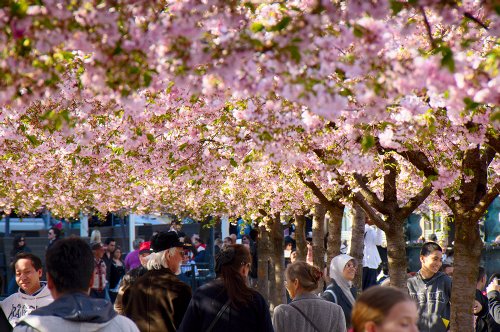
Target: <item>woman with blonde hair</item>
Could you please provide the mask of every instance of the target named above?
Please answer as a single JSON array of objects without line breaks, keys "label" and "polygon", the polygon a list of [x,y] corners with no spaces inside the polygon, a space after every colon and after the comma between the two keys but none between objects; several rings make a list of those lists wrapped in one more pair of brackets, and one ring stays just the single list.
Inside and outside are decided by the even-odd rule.
[{"label": "woman with blonde hair", "polygon": [[322,277],[322,272],[316,267],[302,261],[298,261],[288,265],[285,273],[286,279],[286,288],[292,300],[290,304],[283,304],[276,307],[274,311],[273,321],[274,331],[279,332],[293,331],[316,332],[330,331],[343,332],[347,331],[343,313],[340,306],[322,299],[313,293],[318,287],[318,283]]},{"label": "woman with blonde hair", "polygon": [[409,295],[401,290],[391,287],[374,286],[368,289],[361,294],[356,302],[352,312],[352,322],[353,332],[418,332],[417,321],[418,323],[418,313],[416,303],[411,299]]}]

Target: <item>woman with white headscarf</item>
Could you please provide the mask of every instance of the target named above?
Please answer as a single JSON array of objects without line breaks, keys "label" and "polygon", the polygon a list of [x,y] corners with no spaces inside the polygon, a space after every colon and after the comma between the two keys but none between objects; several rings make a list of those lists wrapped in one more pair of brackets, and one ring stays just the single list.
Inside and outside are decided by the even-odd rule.
[{"label": "woman with white headscarf", "polygon": [[339,305],[342,307],[345,316],[346,326],[348,330],[351,325],[351,313],[355,301],[356,289],[352,285],[355,276],[357,264],[354,258],[346,254],[342,254],[333,258],[330,265],[330,271],[331,283],[327,288],[322,295],[323,298]]}]

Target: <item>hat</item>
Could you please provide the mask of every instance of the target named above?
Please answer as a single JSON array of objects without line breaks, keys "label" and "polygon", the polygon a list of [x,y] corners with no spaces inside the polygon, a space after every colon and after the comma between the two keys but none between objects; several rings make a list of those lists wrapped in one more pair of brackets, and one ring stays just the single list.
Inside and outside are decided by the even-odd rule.
[{"label": "hat", "polygon": [[151,251],[151,243],[150,241],[146,241],[141,243],[139,249],[139,254],[148,253],[152,252]]},{"label": "hat", "polygon": [[104,247],[102,243],[100,242],[92,242],[90,245],[90,246],[92,250],[96,250],[100,249]]},{"label": "hat", "polygon": [[170,231],[168,232],[160,232],[155,235],[151,238],[151,247],[154,252],[158,252],[166,250],[170,248],[177,247],[183,247],[183,243],[179,241],[179,237],[176,232]]}]

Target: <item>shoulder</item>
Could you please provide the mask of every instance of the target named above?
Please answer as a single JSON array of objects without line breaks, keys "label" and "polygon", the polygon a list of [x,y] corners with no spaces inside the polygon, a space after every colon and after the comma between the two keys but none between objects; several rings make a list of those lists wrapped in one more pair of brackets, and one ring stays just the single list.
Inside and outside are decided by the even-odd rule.
[{"label": "shoulder", "polygon": [[278,316],[277,317],[282,315],[286,315],[293,309],[290,305],[286,304],[280,304],[282,305],[278,305],[274,310],[274,316]]},{"label": "shoulder", "polygon": [[129,332],[138,332],[139,330],[136,325],[133,321],[126,317],[121,315],[118,315],[113,318],[112,322],[118,326],[120,331]]}]

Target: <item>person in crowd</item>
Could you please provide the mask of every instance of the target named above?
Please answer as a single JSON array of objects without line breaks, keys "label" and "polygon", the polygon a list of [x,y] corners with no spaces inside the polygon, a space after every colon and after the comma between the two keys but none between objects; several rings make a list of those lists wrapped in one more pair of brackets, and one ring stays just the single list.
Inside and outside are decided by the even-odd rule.
[{"label": "person in crowd", "polygon": [[46,255],[47,277],[47,286],[54,300],[51,304],[39,308],[32,312],[15,327],[14,332],[44,332],[63,331],[138,332],[136,325],[127,318],[116,314],[110,302],[102,299],[95,299],[88,296],[89,288],[94,272],[94,256],[88,244],[80,238],[74,237],[60,240],[48,250]]},{"label": "person in crowd", "polygon": [[234,244],[232,238],[228,236],[229,237],[225,237],[223,240],[223,248],[224,248],[230,245]]},{"label": "person in crowd", "polygon": [[297,261],[297,251],[292,251],[290,254],[290,263],[293,263]]},{"label": "person in crowd", "polygon": [[313,293],[318,287],[319,282],[322,277],[322,272],[316,267],[302,261],[298,261],[288,266],[285,272],[286,281],[285,286],[292,300],[289,304],[282,304],[275,308],[272,320],[275,332],[299,331],[310,332],[336,331],[341,332],[346,331],[346,326],[345,319],[342,309],[339,305],[326,301]]},{"label": "person in crowd", "polygon": [[177,220],[173,220],[171,223],[169,230],[170,231],[172,231],[176,233],[180,236],[179,232],[180,232],[182,228],[182,224]]},{"label": "person in crowd", "polygon": [[206,249],[206,246],[202,240],[197,235],[192,237],[194,248],[195,246],[196,252],[196,256],[195,254],[194,261],[198,264],[204,264],[208,263],[210,259],[210,255]]},{"label": "person in crowd", "polygon": [[489,332],[500,331],[500,324],[497,324],[492,317],[489,312],[488,299],[482,292],[485,288],[487,282],[485,269],[483,267],[479,267],[477,280],[476,287],[476,291],[474,305],[473,310],[475,317],[476,315],[475,330],[477,332]]},{"label": "person in crowd", "polygon": [[49,242],[47,248],[46,248],[47,250],[59,240],[61,236],[61,230],[58,228],[54,226],[48,230],[48,238]]},{"label": "person in crowd", "polygon": [[340,254],[332,259],[330,266],[330,271],[331,283],[322,294],[321,297],[342,307],[347,328],[350,328],[351,324],[351,314],[356,295],[356,289],[353,287],[352,282],[354,280],[356,272],[357,264],[356,260],[352,257],[346,254]]},{"label": "person in crowd", "polygon": [[140,245],[144,242],[144,239],[140,238],[136,238],[133,242],[133,248],[134,250],[132,251],[126,256],[125,261],[125,267],[126,271],[129,271],[136,268],[141,266],[141,263],[139,257],[139,249]]},{"label": "person in crowd", "polygon": [[114,238],[110,237],[107,237],[104,243],[104,248],[105,250],[102,259],[106,266],[106,279],[107,281],[105,289],[107,296],[111,296],[110,289],[111,265],[112,267],[113,263],[113,252],[115,251],[116,247],[116,242]]},{"label": "person in crowd", "polygon": [[296,250],[296,239],[295,232],[293,231],[287,236],[285,236],[284,241],[287,243],[291,243],[292,245],[292,249],[290,250]]},{"label": "person in crowd", "polygon": [[389,277],[389,273],[388,262],[382,262],[380,265],[380,272],[378,276],[377,277],[377,284],[382,285],[386,279],[387,280]]},{"label": "person in crowd", "polygon": [[16,255],[13,262],[13,270],[16,282],[19,287],[18,291],[0,302],[0,331],[11,331],[15,325],[32,311],[38,308],[50,304],[53,300],[49,290],[47,287],[46,282],[40,281],[42,274],[42,263],[40,258],[30,253],[22,252]]},{"label": "person in crowd", "polygon": [[91,243],[91,248],[93,253],[94,259],[94,272],[91,287],[90,293],[89,295],[94,298],[100,298],[104,299],[107,297],[106,290],[107,279],[106,276],[106,266],[102,258],[105,252],[104,246],[99,242]]},{"label": "person in crowd", "polygon": [[172,332],[178,329],[191,299],[191,290],[189,286],[178,279],[175,275],[180,273],[180,267],[184,254],[183,245],[176,232],[160,232],[151,238],[151,247],[154,251],[148,258],[147,267],[148,271],[140,277],[136,281],[129,289],[128,301],[124,305],[124,314],[135,322],[142,332]]},{"label": "person in crowd", "polygon": [[102,243],[102,238],[101,233],[100,231],[95,229],[91,232],[90,239],[89,238],[90,243],[93,243],[98,242]]},{"label": "person in crowd", "polygon": [[454,268],[453,265],[447,264],[443,264],[441,267],[440,271],[446,274],[447,275],[451,278],[453,277]]},{"label": "person in crowd", "polygon": [[438,241],[437,235],[435,233],[431,233],[433,234],[430,234],[428,238],[428,242],[433,242],[437,243]]},{"label": "person in crowd", "polygon": [[366,218],[365,223],[364,239],[363,262],[362,285],[362,289],[364,290],[368,288],[377,284],[377,270],[379,266],[382,262],[377,246],[380,246],[382,243],[382,231],[374,225],[372,221],[368,218]]},{"label": "person in crowd", "polygon": [[[26,240],[24,235],[16,235],[14,238],[13,244],[13,248],[10,253],[10,265],[14,271],[14,267],[13,263],[15,258],[17,254],[22,253],[30,253],[31,249],[26,245]],[[7,294],[10,295],[14,294],[17,290],[17,288],[16,279],[13,277],[9,279]]]},{"label": "person in crowd", "polygon": [[221,250],[223,246],[223,242],[222,239],[218,238],[216,238],[214,242],[215,246],[214,245],[215,255]]},{"label": "person in crowd", "polygon": [[120,287],[117,294],[114,304],[114,308],[117,313],[123,314],[123,303],[128,303],[128,298],[129,290],[130,286],[134,284],[136,280],[147,272],[147,259],[151,253],[150,245],[150,241],[147,241],[140,244],[139,251],[139,257],[141,264],[140,266],[126,273],[121,280]]},{"label": "person in crowd", "polygon": [[290,242],[285,242],[284,253],[285,263],[285,267],[287,267],[291,262],[290,255],[291,257],[292,249],[292,243]]},{"label": "person in crowd", "polygon": [[410,296],[417,301],[419,312],[419,320],[418,324],[421,331],[439,332],[446,331],[449,324],[450,314],[451,280],[445,273],[439,271],[442,264],[442,249],[436,242],[427,242],[421,247],[420,256],[421,268],[414,277],[408,279],[407,285]]},{"label": "person in crowd", "polygon": [[486,289],[488,299],[489,313],[493,319],[496,324],[500,324],[500,286],[499,282],[500,278],[500,273],[495,273],[490,277],[490,281]]},{"label": "person in crowd", "polygon": [[118,245],[114,251],[112,255],[112,260],[110,269],[109,286],[109,294],[111,302],[114,303],[118,293],[120,285],[121,280],[125,274],[125,268],[124,263],[121,258],[122,254],[121,249]]},{"label": "person in crowd", "polygon": [[410,298],[408,294],[397,288],[389,287],[374,286],[363,292],[356,301],[352,313],[352,320],[353,332],[418,332],[417,322],[418,320],[418,312],[415,302]]},{"label": "person in crowd", "polygon": [[247,279],[251,265],[251,257],[249,249],[243,245],[236,244],[229,246],[220,252],[216,259],[216,269],[217,279],[202,286],[196,291],[179,328],[178,332],[203,331],[237,331],[241,332],[252,331],[264,332],[273,330],[269,309],[265,299],[256,291],[248,286]]},{"label": "person in crowd", "polygon": [[313,252],[312,239],[313,238],[310,237],[306,238],[306,249],[307,247],[306,262],[311,265],[313,265],[314,264],[313,259]]},{"label": "person in crowd", "polygon": [[233,233],[231,234],[230,235],[230,236],[232,240],[232,244],[236,244],[237,239],[237,235]]}]

